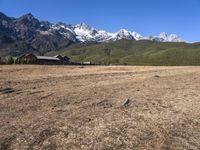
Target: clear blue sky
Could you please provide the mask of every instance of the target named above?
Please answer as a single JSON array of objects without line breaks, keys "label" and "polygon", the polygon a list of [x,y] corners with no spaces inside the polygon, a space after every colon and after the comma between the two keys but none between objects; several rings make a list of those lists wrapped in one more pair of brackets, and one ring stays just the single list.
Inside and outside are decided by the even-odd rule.
[{"label": "clear blue sky", "polygon": [[200,41],[200,0],[0,0],[0,11],[10,16],[17,17],[30,12],[36,17],[42,20],[47,20],[51,22],[56,22],[60,21],[73,24],[84,22],[99,29],[103,29],[111,32],[119,30],[121,28],[125,28],[129,30],[138,32],[144,36],[149,35],[158,35],[159,33],[164,31],[168,33],[175,33],[189,41]]}]

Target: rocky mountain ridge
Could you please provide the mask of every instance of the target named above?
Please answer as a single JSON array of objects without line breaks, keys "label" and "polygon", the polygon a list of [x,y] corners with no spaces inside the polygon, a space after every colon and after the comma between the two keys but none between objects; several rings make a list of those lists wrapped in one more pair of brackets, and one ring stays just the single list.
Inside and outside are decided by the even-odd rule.
[{"label": "rocky mountain ridge", "polygon": [[136,32],[130,32],[125,29],[121,29],[117,32],[113,33],[104,31],[105,30],[99,30],[89,26],[84,23],[79,24],[75,25],[67,24],[61,22],[54,24],[47,21],[40,21],[36,18],[30,13],[18,18],[9,17],[4,14],[0,12],[0,52],[1,56],[10,54],[11,55],[19,55],[24,53],[31,52],[35,54],[40,55],[50,51],[55,51],[66,47],[74,43],[97,42],[110,42],[119,40],[123,39],[134,40],[150,40],[162,42],[185,42],[180,38],[174,34],[169,35],[165,33],[162,33],[158,36],[154,36],[144,37]]}]

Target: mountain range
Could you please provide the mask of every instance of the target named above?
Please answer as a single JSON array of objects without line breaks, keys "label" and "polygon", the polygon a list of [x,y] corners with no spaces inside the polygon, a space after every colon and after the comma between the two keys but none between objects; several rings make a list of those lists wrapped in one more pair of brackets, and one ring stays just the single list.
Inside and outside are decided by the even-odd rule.
[{"label": "mountain range", "polygon": [[62,49],[66,48],[74,44],[81,43],[85,44],[94,43],[109,43],[124,39],[134,41],[146,40],[160,42],[185,42],[184,40],[175,34],[168,34],[164,32],[157,36],[151,36],[145,37],[136,32],[127,31],[126,29],[121,29],[115,33],[107,32],[103,30],[99,30],[88,25],[84,23],[76,24],[78,25],[66,24],[61,22],[55,23],[51,23],[47,21],[41,21],[36,18],[30,13],[29,13],[18,18],[10,17],[6,16],[5,14],[0,12],[0,56],[4,56],[8,55],[17,56],[26,53],[30,52],[39,55],[43,55],[46,53],[53,51],[58,51]]},{"label": "mountain range", "polygon": [[51,34],[52,33],[52,29],[55,30],[59,31],[59,33],[65,36],[65,32],[64,34],[63,31],[67,30],[73,34],[76,38],[77,41],[82,42],[92,42],[90,41],[97,42],[110,42],[119,40],[123,39],[134,40],[150,40],[164,42],[186,42],[183,40],[175,34],[168,34],[164,32],[163,32],[158,36],[154,36],[144,37],[139,34],[140,33],[128,31],[125,29],[121,29],[118,31],[114,33],[103,31],[105,30],[99,30],[88,25],[84,23],[79,24],[75,25],[67,25],[63,23],[58,23],[56,24],[52,24],[52,25],[49,31],[46,31],[47,34]]}]

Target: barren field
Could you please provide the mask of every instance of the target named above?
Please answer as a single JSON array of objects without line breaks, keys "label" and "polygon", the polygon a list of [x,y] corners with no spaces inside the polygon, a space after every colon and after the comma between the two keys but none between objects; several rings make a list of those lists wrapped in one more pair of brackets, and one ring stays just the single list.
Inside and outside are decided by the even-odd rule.
[{"label": "barren field", "polygon": [[16,66],[0,66],[0,150],[12,149],[21,150],[41,149],[52,150],[56,149],[65,150],[109,150],[160,149],[171,149],[178,150],[187,149],[200,150],[200,67],[142,67],[120,66],[98,66],[94,67],[64,66]]}]

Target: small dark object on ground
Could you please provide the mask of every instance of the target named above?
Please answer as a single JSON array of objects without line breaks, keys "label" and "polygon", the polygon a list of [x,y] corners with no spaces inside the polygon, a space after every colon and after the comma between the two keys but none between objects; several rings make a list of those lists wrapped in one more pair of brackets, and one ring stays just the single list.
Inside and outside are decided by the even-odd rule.
[{"label": "small dark object on ground", "polygon": [[45,91],[32,91],[34,92],[30,92],[29,95],[40,93],[43,93]]},{"label": "small dark object on ground", "polygon": [[130,99],[129,98],[125,99],[126,100],[122,103],[122,107],[127,107],[129,104],[130,103]]},{"label": "small dark object on ground", "polygon": [[153,77],[160,78],[160,76],[158,75],[156,75]]},{"label": "small dark object on ground", "polygon": [[15,91],[13,88],[3,88],[5,89],[0,89],[0,93],[5,94],[11,93]]}]

